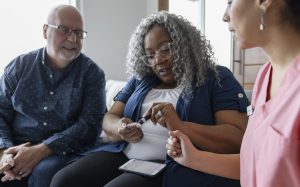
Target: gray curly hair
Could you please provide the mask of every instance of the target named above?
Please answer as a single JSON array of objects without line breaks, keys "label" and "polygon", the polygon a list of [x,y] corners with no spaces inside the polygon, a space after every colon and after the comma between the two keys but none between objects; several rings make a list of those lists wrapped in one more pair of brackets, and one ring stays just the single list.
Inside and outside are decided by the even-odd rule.
[{"label": "gray curly hair", "polygon": [[193,86],[200,87],[204,83],[207,73],[212,72],[216,73],[216,69],[214,61],[214,53],[212,52],[212,48],[208,40],[201,34],[199,30],[183,17],[163,11],[154,14],[142,20],[132,35],[129,44],[127,56],[127,72],[131,76],[135,76],[140,79],[149,74],[154,74],[151,68],[145,65],[142,61],[140,57],[145,54],[144,45],[144,39],[146,35],[153,26],[158,25],[164,27],[168,32],[172,41],[173,63],[171,68],[178,86],[183,86],[183,93],[191,95]]}]

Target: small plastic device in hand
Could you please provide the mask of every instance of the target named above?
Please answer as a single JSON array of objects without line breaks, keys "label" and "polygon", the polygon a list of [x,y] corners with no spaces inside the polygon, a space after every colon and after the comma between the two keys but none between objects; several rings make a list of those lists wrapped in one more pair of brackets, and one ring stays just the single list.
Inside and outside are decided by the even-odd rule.
[{"label": "small plastic device in hand", "polygon": [[149,115],[150,116],[146,116],[142,118],[138,121],[136,126],[139,127],[140,127],[148,120],[149,120],[151,116]]}]

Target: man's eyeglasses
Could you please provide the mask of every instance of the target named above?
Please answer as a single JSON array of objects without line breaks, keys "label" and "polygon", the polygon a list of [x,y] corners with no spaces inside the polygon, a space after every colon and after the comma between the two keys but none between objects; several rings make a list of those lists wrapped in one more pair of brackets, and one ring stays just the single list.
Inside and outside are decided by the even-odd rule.
[{"label": "man's eyeglasses", "polygon": [[156,58],[158,57],[162,60],[167,60],[171,58],[172,56],[172,44],[169,42],[160,47],[159,49],[155,51],[155,54],[150,54],[141,56],[140,58],[147,66],[151,67],[155,65]]},{"label": "man's eyeglasses", "polygon": [[69,36],[72,32],[74,32],[77,38],[82,39],[84,39],[86,37],[87,33],[88,32],[78,29],[72,29],[62,25],[56,26],[58,25],[46,24],[47,26],[58,30],[58,33],[65,36]]}]

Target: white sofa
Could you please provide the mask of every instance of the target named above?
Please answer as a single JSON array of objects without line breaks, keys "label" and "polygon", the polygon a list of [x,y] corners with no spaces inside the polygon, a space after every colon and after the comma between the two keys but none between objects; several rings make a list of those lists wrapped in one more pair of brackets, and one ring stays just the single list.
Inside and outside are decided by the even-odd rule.
[{"label": "white sofa", "polygon": [[108,110],[112,105],[113,103],[113,99],[120,90],[125,86],[126,82],[124,81],[113,80],[109,79],[111,80],[107,80],[106,85],[105,92],[106,90],[106,104]]},{"label": "white sofa", "polygon": [[[117,93],[125,86],[126,82],[125,81],[111,80],[111,79],[106,81],[106,85],[105,89],[106,93],[106,106],[108,110],[112,105],[114,101],[113,100]],[[104,131],[103,130],[100,136],[103,138],[103,141],[107,142],[110,140],[108,140],[106,135]]]}]

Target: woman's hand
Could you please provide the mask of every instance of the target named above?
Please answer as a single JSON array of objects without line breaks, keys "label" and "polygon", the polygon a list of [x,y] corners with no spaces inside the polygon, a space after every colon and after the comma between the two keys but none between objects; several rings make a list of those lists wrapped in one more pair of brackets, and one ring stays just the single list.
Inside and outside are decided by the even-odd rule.
[{"label": "woman's hand", "polygon": [[151,107],[145,112],[143,116],[151,116],[151,120],[154,124],[158,124],[157,123],[164,127],[165,127],[172,131],[175,130],[180,130],[181,126],[182,128],[182,123],[183,123],[177,114],[177,113],[175,110],[175,109],[171,103],[153,103]]},{"label": "woman's hand", "polygon": [[128,118],[121,118],[119,127],[118,128],[118,133],[121,138],[122,139],[130,143],[137,143],[141,141],[144,135],[141,129],[137,124],[138,123],[134,123]]},{"label": "woman's hand", "polygon": [[228,178],[237,179],[237,181],[240,177],[240,154],[220,154],[198,150],[191,142],[189,138],[186,135],[179,131],[169,131],[170,136],[166,146],[167,150],[167,154],[180,164],[193,169],[214,175],[216,175]]}]

